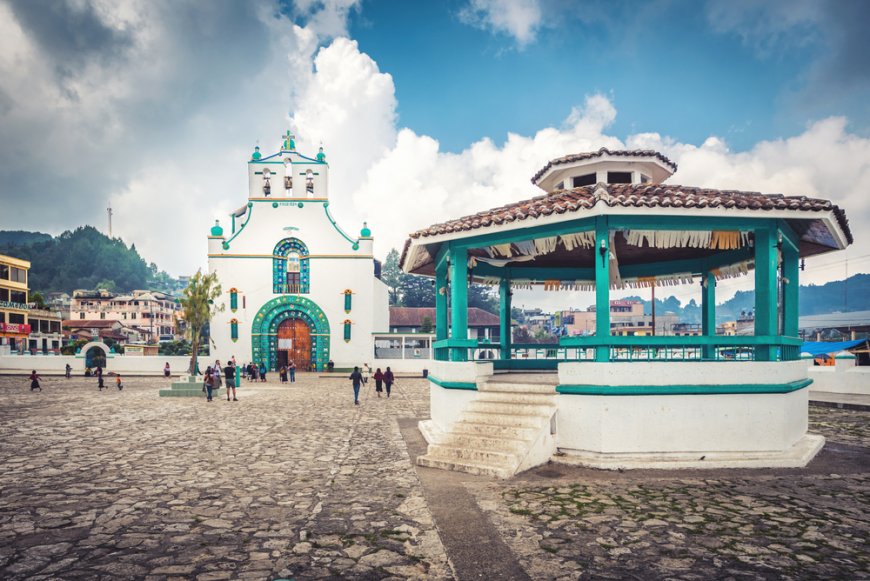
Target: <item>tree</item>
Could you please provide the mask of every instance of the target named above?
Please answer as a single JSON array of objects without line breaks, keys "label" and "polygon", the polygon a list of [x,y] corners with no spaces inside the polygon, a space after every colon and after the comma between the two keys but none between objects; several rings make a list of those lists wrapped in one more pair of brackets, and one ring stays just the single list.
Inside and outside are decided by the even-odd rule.
[{"label": "tree", "polygon": [[29,298],[30,302],[35,304],[37,309],[46,309],[47,307],[44,297],[41,292],[37,291],[30,293]]},{"label": "tree", "polygon": [[197,357],[201,340],[201,333],[208,324],[213,315],[223,310],[223,305],[217,307],[214,300],[221,296],[222,291],[216,273],[204,275],[198,270],[196,274],[192,276],[188,285],[179,299],[182,309],[183,316],[186,323],[188,337],[191,343],[191,358],[189,373],[195,374],[197,367]]},{"label": "tree", "polygon": [[431,333],[433,329],[433,322],[431,318],[427,316],[424,316],[421,321],[420,332],[423,333]]},{"label": "tree", "polygon": [[381,272],[381,279],[388,288],[389,302],[390,306],[398,306],[402,304],[400,292],[402,286],[403,278],[409,275],[402,272],[399,266],[399,254],[396,249],[392,249],[388,254],[383,264]]},{"label": "tree", "polygon": [[410,307],[435,307],[435,291],[432,279],[422,276],[406,274],[403,273],[401,288],[401,302],[403,306]]}]

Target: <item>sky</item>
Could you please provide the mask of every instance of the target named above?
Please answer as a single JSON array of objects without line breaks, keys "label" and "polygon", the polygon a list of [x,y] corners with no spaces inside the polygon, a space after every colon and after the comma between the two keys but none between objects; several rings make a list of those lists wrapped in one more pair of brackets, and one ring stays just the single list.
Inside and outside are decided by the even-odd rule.
[{"label": "sky", "polygon": [[[430,224],[538,195],[528,179],[552,157],[601,148],[655,148],[677,162],[680,170],[667,183],[824,197],[846,209],[856,241],[847,251],[809,260],[802,279],[815,284],[870,270],[870,58],[870,37],[862,29],[870,19],[870,2],[859,0],[653,0],[649,2],[602,0],[450,0],[446,1],[284,0],[274,2],[157,0],[0,0],[0,229],[26,229],[58,234],[86,223],[107,231],[106,207],[114,208],[113,233],[174,276],[205,268],[207,228],[243,203],[247,194],[246,163],[256,143],[267,153],[276,151],[287,128],[296,133],[299,150],[313,154],[321,143],[330,161],[330,209],[346,231],[357,232],[365,220],[374,232],[377,257],[402,246],[408,233]],[[725,288],[720,297],[751,284],[748,277]],[[528,296],[521,299],[546,306],[553,301]]]}]

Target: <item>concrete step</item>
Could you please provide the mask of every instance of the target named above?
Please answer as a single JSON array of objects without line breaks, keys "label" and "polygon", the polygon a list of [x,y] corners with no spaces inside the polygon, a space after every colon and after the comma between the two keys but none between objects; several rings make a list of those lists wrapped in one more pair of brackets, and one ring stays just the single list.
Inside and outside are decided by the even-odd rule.
[{"label": "concrete step", "polygon": [[474,401],[488,401],[539,405],[555,405],[554,394],[533,393],[492,391],[486,391],[484,392],[479,392],[478,396]]},{"label": "concrete step", "polygon": [[471,448],[465,448],[443,444],[433,444],[429,446],[427,456],[452,461],[456,461],[472,463],[479,463],[494,466],[501,466],[507,468],[515,468],[520,459],[517,454],[510,452],[506,452],[483,450]]},{"label": "concrete step", "polygon": [[555,391],[556,383],[550,384],[526,383],[522,383],[502,381],[495,381],[489,380],[478,385],[478,391],[483,392],[493,391],[504,392],[531,393],[540,394],[547,394],[556,395]]},{"label": "concrete step", "polygon": [[527,441],[531,441],[538,432],[538,429],[527,427],[519,427],[511,425],[496,425],[475,423],[462,420],[454,424],[451,433],[458,434],[476,435],[491,438],[503,438]]},{"label": "concrete step", "polygon": [[489,451],[495,451],[516,454],[524,453],[528,448],[529,443],[524,440],[511,438],[495,438],[483,436],[475,434],[465,434],[452,432],[439,444],[453,447],[457,447]]},{"label": "concrete step", "polygon": [[517,402],[493,401],[488,401],[474,400],[467,405],[466,409],[466,413],[483,413],[500,414],[508,416],[527,416],[550,417],[555,410],[555,406],[550,405],[532,404]]},{"label": "concrete step", "polygon": [[549,418],[539,415],[506,415],[497,413],[485,412],[477,412],[465,411],[462,416],[462,420],[468,423],[525,428],[540,428]]},{"label": "concrete step", "polygon": [[513,470],[499,466],[474,463],[459,461],[454,461],[430,457],[429,455],[417,457],[417,464],[421,466],[446,470],[465,472],[470,474],[487,476],[505,479],[513,475]]}]

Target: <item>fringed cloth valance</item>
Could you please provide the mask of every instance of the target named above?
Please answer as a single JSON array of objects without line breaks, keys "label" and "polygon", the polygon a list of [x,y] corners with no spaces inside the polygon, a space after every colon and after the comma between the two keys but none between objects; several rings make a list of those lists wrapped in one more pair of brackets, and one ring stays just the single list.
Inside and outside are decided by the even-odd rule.
[{"label": "fringed cloth valance", "polygon": [[[628,279],[621,279],[616,283],[612,282],[609,287],[613,290],[674,286],[694,283],[697,277],[692,273],[687,272]],[[515,290],[530,290],[541,287],[546,291],[595,291],[595,280],[561,280],[551,279],[539,281],[528,279],[511,279],[511,288]],[[732,265],[710,270],[716,280],[735,278],[749,273],[755,266],[753,261],[749,260]],[[480,284],[493,285],[498,285],[501,279],[494,277],[483,277],[474,279]]]}]

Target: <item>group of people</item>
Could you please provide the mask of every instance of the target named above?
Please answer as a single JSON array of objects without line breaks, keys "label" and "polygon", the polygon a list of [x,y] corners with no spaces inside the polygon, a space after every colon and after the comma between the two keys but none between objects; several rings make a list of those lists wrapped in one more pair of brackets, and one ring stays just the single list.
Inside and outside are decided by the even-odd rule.
[{"label": "group of people", "polygon": [[268,370],[264,362],[260,362],[258,366],[256,363],[251,362],[241,367],[241,377],[247,379],[252,382],[255,381],[266,382],[266,375]]},{"label": "group of people", "polygon": [[288,383],[288,374],[289,376],[289,382],[295,382],[296,366],[295,362],[292,359],[287,365],[279,368],[279,375],[281,383]]},{"label": "group of people", "polygon": [[392,386],[395,382],[395,377],[390,367],[386,367],[386,371],[382,372],[380,368],[377,368],[373,376],[370,367],[367,363],[363,363],[362,370],[356,365],[349,378],[352,382],[354,394],[354,401],[355,405],[359,405],[359,394],[361,386],[366,384],[370,378],[374,378],[376,387],[375,390],[378,398],[380,398],[383,392],[385,386],[388,399],[391,395]]},{"label": "group of people", "polygon": [[225,380],[227,391],[227,401],[238,401],[236,392],[237,382],[237,365],[234,358],[226,362],[226,366],[222,366],[220,360],[216,360],[213,366],[209,366],[204,374],[203,390],[207,395],[207,402],[213,401],[213,392],[220,389],[221,385]]}]

